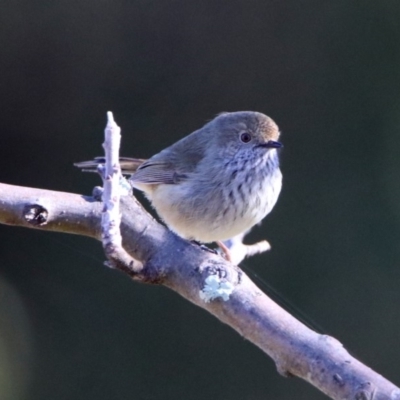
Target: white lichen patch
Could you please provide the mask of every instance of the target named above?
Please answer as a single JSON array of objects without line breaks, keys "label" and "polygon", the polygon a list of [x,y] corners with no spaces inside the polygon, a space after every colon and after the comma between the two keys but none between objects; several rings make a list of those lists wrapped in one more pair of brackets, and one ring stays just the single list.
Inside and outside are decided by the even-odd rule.
[{"label": "white lichen patch", "polygon": [[127,196],[131,194],[132,192],[132,187],[128,181],[127,179],[122,176],[121,175],[119,182],[119,187],[120,195],[123,196]]},{"label": "white lichen patch", "polygon": [[230,296],[233,292],[234,288],[233,284],[227,281],[223,281],[216,275],[209,275],[205,280],[205,285],[202,290],[199,291],[199,297],[207,303],[218,298],[222,298],[223,301],[228,301]]}]

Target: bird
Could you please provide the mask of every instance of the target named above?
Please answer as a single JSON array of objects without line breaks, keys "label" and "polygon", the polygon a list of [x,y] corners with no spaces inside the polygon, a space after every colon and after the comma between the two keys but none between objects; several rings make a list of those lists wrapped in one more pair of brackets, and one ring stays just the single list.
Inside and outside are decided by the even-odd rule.
[{"label": "bird", "polygon": [[[201,128],[186,136],[148,159],[121,157],[120,162],[122,173],[130,176],[129,181],[132,187],[143,192],[159,216],[170,229],[182,238],[204,244],[215,242],[227,253],[222,242],[250,229],[270,213],[277,201],[282,187],[282,175],[279,164],[279,151],[282,145],[279,141],[280,132],[276,123],[265,114],[253,111],[222,112]],[[98,165],[104,163],[104,158],[98,157],[90,161],[79,162],[74,165],[86,171],[96,170]]]}]

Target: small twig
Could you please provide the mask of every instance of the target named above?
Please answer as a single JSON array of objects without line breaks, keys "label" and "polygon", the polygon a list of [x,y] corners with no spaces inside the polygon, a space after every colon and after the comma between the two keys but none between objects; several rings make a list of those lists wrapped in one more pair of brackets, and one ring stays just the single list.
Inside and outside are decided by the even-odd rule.
[{"label": "small twig", "polygon": [[108,261],[105,265],[125,271],[131,275],[135,275],[143,269],[143,265],[138,261],[134,259],[126,252],[122,246],[122,238],[120,230],[121,218],[119,203],[120,203],[120,189],[121,169],[119,163],[119,150],[121,138],[120,128],[114,121],[112,112],[107,112],[108,121],[105,130],[105,140],[103,144],[105,152],[105,166],[101,169],[101,173],[103,180],[103,185],[104,189],[102,198],[104,206],[102,214],[102,244]]}]

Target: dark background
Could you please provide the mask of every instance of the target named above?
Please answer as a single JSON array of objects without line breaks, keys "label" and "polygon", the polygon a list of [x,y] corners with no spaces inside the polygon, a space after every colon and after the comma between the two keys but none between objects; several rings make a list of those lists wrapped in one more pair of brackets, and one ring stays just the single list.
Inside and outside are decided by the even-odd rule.
[{"label": "dark background", "polygon": [[[261,227],[256,229],[249,240],[269,239],[273,251],[245,262],[244,267],[266,293],[271,293],[292,312],[321,331],[339,338],[350,352],[395,383],[400,385],[400,267],[400,189],[399,185],[400,157],[400,2],[393,0],[307,0],[235,0],[227,1],[205,0],[74,0],[62,1],[2,0],[0,7],[0,182],[88,194],[99,178],[79,173],[71,164],[100,154],[106,111],[112,110],[123,132],[123,155],[147,157],[199,127],[221,111],[258,110],[274,118],[282,130],[284,187],[277,206]],[[322,399],[326,397],[301,380],[279,377],[270,359],[228,327],[165,288],[135,284],[120,273],[103,268],[101,244],[86,238],[0,226],[0,396],[1,400],[86,399],[228,399],[255,400]]]}]

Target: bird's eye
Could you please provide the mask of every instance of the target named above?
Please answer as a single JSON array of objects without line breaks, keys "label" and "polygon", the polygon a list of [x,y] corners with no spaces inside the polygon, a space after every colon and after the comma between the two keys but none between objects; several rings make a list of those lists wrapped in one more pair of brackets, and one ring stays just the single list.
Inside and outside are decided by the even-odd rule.
[{"label": "bird's eye", "polygon": [[243,143],[247,143],[251,141],[252,138],[250,134],[246,132],[245,132],[240,135],[240,139]]}]

